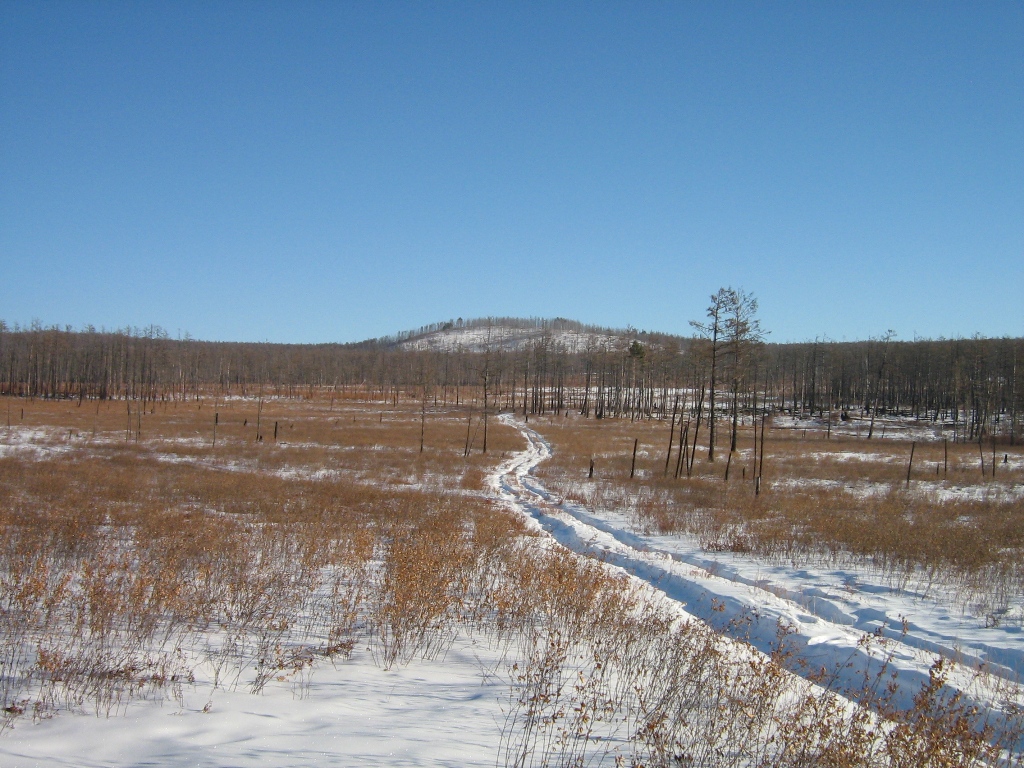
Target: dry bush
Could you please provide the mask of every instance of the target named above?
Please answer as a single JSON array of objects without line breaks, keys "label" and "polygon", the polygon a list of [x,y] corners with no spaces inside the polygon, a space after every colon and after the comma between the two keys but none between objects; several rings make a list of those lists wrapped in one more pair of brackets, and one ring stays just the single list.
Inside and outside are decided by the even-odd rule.
[{"label": "dry bush", "polygon": [[[519,659],[510,666],[511,705],[506,715],[500,760],[507,766],[588,765],[607,759],[630,766],[800,767],[833,766],[872,768],[1021,765],[1020,755],[1006,752],[1006,746],[1020,743],[1024,730],[1021,714],[1009,713],[997,729],[945,688],[945,662],[938,661],[908,710],[895,707],[885,664],[858,690],[837,692],[820,688],[787,672],[788,655],[783,644],[771,658],[721,638],[703,624],[679,618],[656,605],[627,582],[609,575],[598,563],[571,560],[551,552],[551,563],[535,562],[539,584],[551,578],[573,597],[546,603],[550,620],[537,621],[521,634]],[[818,682],[828,684],[829,673],[822,673]]]},{"label": "dry bush", "polygon": [[[208,403],[131,403],[131,431],[126,430],[129,403],[26,402],[26,419],[4,435],[6,451],[0,452],[0,632],[0,690],[7,723],[22,714],[93,707],[98,714],[118,711],[139,694],[179,695],[201,665],[212,677],[214,686],[245,684],[256,693],[274,678],[306,680],[316,658],[347,656],[362,636],[385,665],[436,652],[452,639],[455,624],[489,616],[486,606],[501,567],[499,551],[522,530],[517,520],[467,496],[452,496],[447,487],[478,495],[491,457],[475,450],[467,457],[461,413],[430,412],[424,428],[422,410],[413,404],[380,410],[376,403],[269,400]],[[515,432],[493,421],[488,442],[498,450],[512,450]],[[212,440],[212,414],[219,413],[216,448]],[[423,454],[418,451],[421,428],[426,439]],[[263,440],[256,440],[257,409]]]},{"label": "dry bush", "polygon": [[[485,473],[507,452],[521,448],[515,431],[491,420],[487,456],[476,448],[466,457],[466,414],[438,409],[427,415],[424,453],[419,452],[422,411],[414,401],[382,411],[376,402],[267,399],[259,416],[264,439],[256,441],[256,401],[151,404],[126,440],[126,404],[32,403],[0,459],[0,691],[6,726],[22,715],[47,716],[62,709],[115,713],[141,695],[184,697],[200,669],[218,686],[246,685],[255,694],[273,680],[291,681],[301,695],[319,659],[343,659],[364,642],[383,667],[437,654],[461,631],[473,632],[508,653],[510,700],[500,759],[511,765],[581,765],[607,758],[629,765],[967,765],[999,739],[957,703],[942,698],[941,669],[913,712],[885,711],[881,719],[834,696],[813,691],[776,660],[724,642],[704,625],[680,621],[625,579],[527,533],[521,519],[481,498]],[[649,524],[704,532],[710,544],[732,530],[728,545],[777,552],[793,548],[790,521],[736,483],[721,505],[721,479],[699,463],[697,477],[678,483],[659,477],[657,452],[641,455],[638,479],[611,483],[606,472],[628,473],[628,458],[619,455],[628,438],[619,429],[599,466],[603,480],[570,488],[591,502],[596,487],[609,505],[626,499]],[[877,498],[876,516],[891,516],[894,495]],[[216,448],[207,444],[214,409],[221,414]],[[995,508],[970,515],[1013,527]],[[807,502],[800,525],[815,530],[815,504]],[[682,517],[677,510],[683,488],[696,511]],[[799,546],[820,547],[828,532],[823,527]],[[574,419],[558,424],[566,441],[576,440]],[[851,532],[836,534],[835,540],[850,548]]]},{"label": "dry bush", "polygon": [[417,655],[430,659],[445,649],[454,638],[455,627],[463,608],[467,591],[472,553],[465,533],[461,511],[449,504],[403,525],[391,524],[378,544],[380,565],[378,586],[374,591],[370,623],[374,647],[379,653],[379,662],[387,670],[397,662],[407,662]]},{"label": "dry bush", "polygon": [[[639,527],[658,532],[692,533],[706,549],[751,553],[800,565],[825,562],[853,565],[866,562],[882,569],[898,586],[913,578],[923,587],[936,580],[963,591],[966,600],[997,618],[1010,599],[1024,591],[1024,527],[1019,490],[1024,481],[1024,451],[1003,445],[998,452],[1014,459],[991,476],[991,455],[986,455],[987,476],[981,477],[977,445],[948,444],[948,473],[935,475],[945,459],[943,443],[919,443],[915,448],[910,487],[905,483],[911,444],[903,441],[836,437],[825,439],[825,433],[770,428],[766,441],[764,481],[759,496],[754,493],[753,434],[749,428],[740,430],[737,452],[729,462],[724,454],[716,463],[706,462],[706,436],[701,438],[690,476],[674,477],[678,451],[678,428],[666,472],[669,425],[660,421],[532,418],[531,423],[553,444],[553,457],[537,469],[549,487],[569,500],[599,510],[631,512]],[[640,439],[635,476],[630,479],[633,439]],[[595,478],[587,480],[590,459],[595,459]]]}]

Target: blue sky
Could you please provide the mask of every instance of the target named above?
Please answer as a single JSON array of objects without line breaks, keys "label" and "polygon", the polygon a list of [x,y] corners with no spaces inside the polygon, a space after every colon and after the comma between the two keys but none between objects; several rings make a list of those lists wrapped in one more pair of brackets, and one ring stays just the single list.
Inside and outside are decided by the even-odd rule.
[{"label": "blue sky", "polygon": [[686,333],[719,286],[741,287],[759,297],[762,324],[776,341],[877,336],[1024,335],[1024,2],[938,3],[605,3],[21,2],[0,2],[0,317],[8,322],[117,327],[155,324],[200,338],[305,342],[353,341],[460,316],[562,316],[602,325]]}]

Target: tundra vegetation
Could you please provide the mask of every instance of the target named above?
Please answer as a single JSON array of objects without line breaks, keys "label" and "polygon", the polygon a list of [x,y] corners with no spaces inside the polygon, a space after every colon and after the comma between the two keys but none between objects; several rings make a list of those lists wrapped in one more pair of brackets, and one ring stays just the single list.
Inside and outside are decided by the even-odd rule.
[{"label": "tundra vegetation", "polygon": [[[783,345],[714,353],[719,398],[711,409],[708,344],[637,333],[572,353],[556,346],[543,333],[523,346],[473,351],[403,348],[401,338],[348,347],[221,344],[169,339],[156,329],[140,333],[1,328],[0,412],[6,419],[0,453],[0,690],[4,728],[62,713],[118,714],[141,698],[182,698],[202,668],[219,687],[245,688],[258,695],[269,682],[291,682],[300,696],[324,662],[342,663],[361,647],[383,668],[440,655],[460,632],[506,649],[508,696],[498,764],[531,765],[898,766],[1020,765],[1020,715],[994,722],[944,691],[947,662],[938,662],[910,708],[897,708],[884,670],[854,691],[830,691],[827,675],[809,681],[789,673],[785,638],[766,656],[684,618],[665,601],[614,569],[560,549],[490,497],[485,478],[522,440],[506,425],[486,415],[512,410],[551,440],[555,456],[539,470],[551,488],[595,506],[627,505],[645,526],[696,533],[708,546],[786,558],[871,558],[899,579],[923,570],[991,602],[993,616],[1021,579],[1019,404],[1015,364],[1021,340]],[[711,452],[709,424],[717,419],[730,434]],[[942,494],[953,485],[987,492]]]},{"label": "tundra vegetation", "polygon": [[1024,451],[1020,446],[996,445],[994,477],[991,452],[986,446],[984,474],[977,443],[962,445],[912,432],[903,421],[885,420],[886,439],[866,441],[867,424],[829,428],[817,419],[755,418],[737,428],[737,449],[713,462],[707,459],[707,442],[694,446],[695,414],[685,413],[673,434],[666,423],[584,420],[577,415],[533,417],[530,422],[552,445],[552,456],[536,472],[562,498],[596,509],[628,511],[639,528],[660,532],[693,534],[705,550],[748,553],[797,567],[824,564],[835,567],[866,562],[885,572],[893,585],[955,590],[962,600],[997,621],[1024,589]]}]

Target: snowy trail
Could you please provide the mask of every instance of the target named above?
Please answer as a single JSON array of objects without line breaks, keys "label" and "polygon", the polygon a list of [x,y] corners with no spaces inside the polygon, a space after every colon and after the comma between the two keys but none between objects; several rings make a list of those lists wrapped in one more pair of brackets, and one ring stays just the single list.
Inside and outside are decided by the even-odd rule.
[{"label": "snowy trail", "polygon": [[[968,631],[949,606],[913,595],[882,589],[847,571],[825,574],[819,571],[769,567],[732,553],[707,553],[682,537],[646,535],[633,531],[626,516],[597,515],[581,506],[558,500],[530,472],[552,453],[543,437],[506,413],[499,419],[520,431],[528,443],[525,450],[503,463],[489,479],[495,493],[570,550],[602,559],[642,579],[678,603],[688,613],[729,636],[746,641],[766,653],[778,644],[780,624],[790,629],[786,641],[796,660],[812,673],[824,669],[833,675],[835,688],[856,690],[887,658],[901,685],[896,704],[911,707],[913,694],[927,678],[937,653],[966,661],[966,666],[954,666],[947,684],[965,692],[968,699],[994,714],[999,707],[1002,678],[1015,679],[1024,668],[1024,644],[1019,627]],[[986,661],[998,675],[975,676],[969,667]],[[886,642],[868,641],[873,632],[886,636]],[[953,635],[942,626],[946,623],[963,634]]]}]

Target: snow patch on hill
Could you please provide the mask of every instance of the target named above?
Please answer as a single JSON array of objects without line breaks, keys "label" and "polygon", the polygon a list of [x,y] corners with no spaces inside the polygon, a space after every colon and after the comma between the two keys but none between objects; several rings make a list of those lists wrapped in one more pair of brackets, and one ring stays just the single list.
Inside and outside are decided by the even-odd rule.
[{"label": "snow patch on hill", "polygon": [[604,333],[569,330],[552,330],[541,328],[517,328],[505,326],[488,327],[459,327],[440,330],[401,342],[399,346],[404,349],[416,350],[481,352],[488,349],[517,350],[536,345],[546,345],[550,348],[575,353],[591,350],[610,349],[628,343],[626,336]]}]

